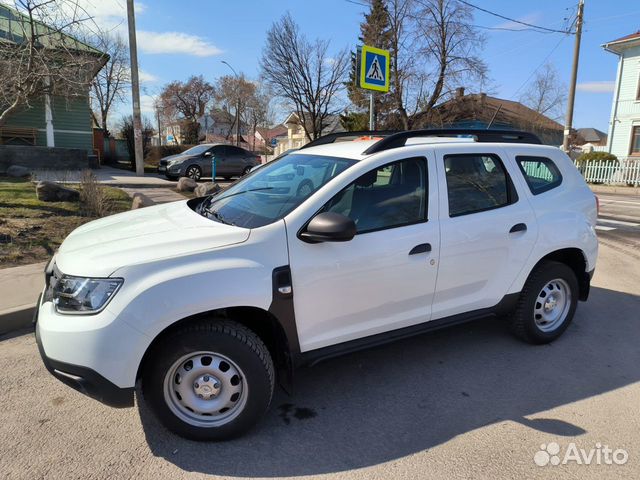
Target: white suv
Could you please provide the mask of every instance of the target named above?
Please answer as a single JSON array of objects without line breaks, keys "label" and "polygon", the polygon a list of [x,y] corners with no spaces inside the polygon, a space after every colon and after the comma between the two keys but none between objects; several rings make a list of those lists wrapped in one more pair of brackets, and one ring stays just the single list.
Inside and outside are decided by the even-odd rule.
[{"label": "white suv", "polygon": [[[68,236],[46,269],[46,284],[36,317],[36,337],[45,365],[58,379],[111,406],[132,406],[137,381],[143,397],[161,422],[174,432],[193,439],[224,439],[241,434],[257,422],[269,407],[276,381],[288,390],[294,368],[340,354],[460,322],[490,316],[505,316],[517,336],[531,343],[548,343],[561,335],[573,318],[578,300],[586,300],[597,257],[596,200],[569,158],[557,148],[540,145],[537,137],[522,132],[449,130],[405,132],[367,141],[342,141],[300,149],[258,169],[217,195],[126,212],[85,224]],[[282,168],[293,175],[276,176],[277,186],[269,186],[269,177]],[[296,188],[311,174],[313,189]]]}]

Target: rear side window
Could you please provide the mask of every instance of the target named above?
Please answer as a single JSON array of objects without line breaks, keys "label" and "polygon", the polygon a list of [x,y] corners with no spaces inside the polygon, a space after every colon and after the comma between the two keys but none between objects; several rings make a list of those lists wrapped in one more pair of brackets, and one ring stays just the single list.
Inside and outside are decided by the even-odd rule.
[{"label": "rear side window", "polygon": [[533,156],[516,156],[516,160],[532,193],[535,195],[545,192],[556,187],[561,184],[562,180],[561,174],[556,165],[549,158]]},{"label": "rear side window", "polygon": [[465,215],[502,207],[517,202],[517,194],[503,164],[497,155],[491,154],[458,154],[454,155],[445,155],[444,160],[445,172],[447,183],[449,210],[450,217]]}]

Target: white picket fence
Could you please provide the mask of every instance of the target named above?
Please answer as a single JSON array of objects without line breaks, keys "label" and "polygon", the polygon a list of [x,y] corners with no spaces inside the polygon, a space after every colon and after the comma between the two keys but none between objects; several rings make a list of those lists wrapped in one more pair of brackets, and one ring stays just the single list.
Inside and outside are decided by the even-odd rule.
[{"label": "white picket fence", "polygon": [[640,185],[640,162],[634,161],[621,162],[619,165],[611,162],[601,161],[596,162],[591,162],[585,166],[577,167],[587,182],[593,183],[618,184],[630,185],[636,187]]}]

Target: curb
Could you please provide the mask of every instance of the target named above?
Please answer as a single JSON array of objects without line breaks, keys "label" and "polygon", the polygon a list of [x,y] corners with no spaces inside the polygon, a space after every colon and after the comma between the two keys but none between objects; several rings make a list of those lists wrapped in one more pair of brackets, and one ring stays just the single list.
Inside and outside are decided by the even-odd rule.
[{"label": "curb", "polygon": [[24,305],[1,311],[0,312],[0,335],[12,332],[16,330],[23,329],[31,326],[36,306],[35,302],[32,304]]},{"label": "curb", "polygon": [[633,195],[640,195],[640,187],[619,186],[601,185],[588,184],[589,188],[595,193],[611,193]]}]

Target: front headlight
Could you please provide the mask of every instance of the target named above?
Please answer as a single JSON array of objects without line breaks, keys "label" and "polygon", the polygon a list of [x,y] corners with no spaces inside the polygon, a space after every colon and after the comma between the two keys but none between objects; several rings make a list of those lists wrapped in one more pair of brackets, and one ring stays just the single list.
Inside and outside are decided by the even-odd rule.
[{"label": "front headlight", "polygon": [[123,282],[122,278],[88,278],[68,276],[65,275],[57,281],[53,289],[53,302],[57,312],[70,314],[77,313],[97,313],[103,309],[119,289]]}]

